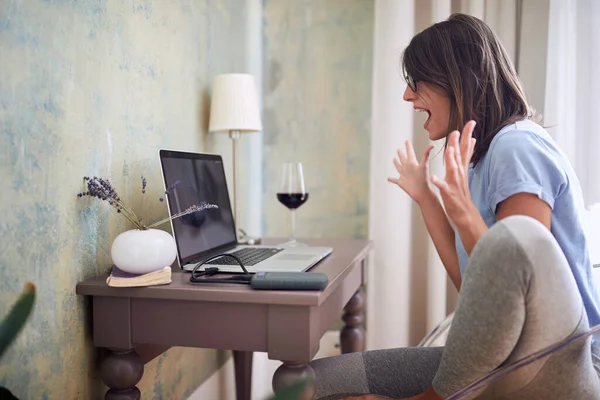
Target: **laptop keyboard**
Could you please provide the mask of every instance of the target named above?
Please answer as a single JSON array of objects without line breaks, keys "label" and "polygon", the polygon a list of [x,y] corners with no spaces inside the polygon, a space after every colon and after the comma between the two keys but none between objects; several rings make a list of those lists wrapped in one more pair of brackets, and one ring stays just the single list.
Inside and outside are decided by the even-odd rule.
[{"label": "laptop keyboard", "polygon": [[[252,266],[266,259],[275,255],[283,250],[279,248],[245,248],[238,250],[231,253],[239,258],[244,266]],[[220,257],[205,263],[212,265],[238,265],[237,261],[231,257]]]}]

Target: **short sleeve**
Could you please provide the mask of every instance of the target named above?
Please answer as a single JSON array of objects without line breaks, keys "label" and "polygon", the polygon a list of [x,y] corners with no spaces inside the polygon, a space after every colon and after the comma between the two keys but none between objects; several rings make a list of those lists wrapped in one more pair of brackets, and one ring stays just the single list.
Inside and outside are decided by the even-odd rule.
[{"label": "short sleeve", "polygon": [[492,141],[489,151],[489,181],[487,202],[494,214],[499,203],[511,196],[520,193],[528,193],[536,195],[553,209],[555,200],[562,192],[567,185],[568,181],[567,175],[554,146],[534,132],[523,130],[511,130],[500,134]]}]

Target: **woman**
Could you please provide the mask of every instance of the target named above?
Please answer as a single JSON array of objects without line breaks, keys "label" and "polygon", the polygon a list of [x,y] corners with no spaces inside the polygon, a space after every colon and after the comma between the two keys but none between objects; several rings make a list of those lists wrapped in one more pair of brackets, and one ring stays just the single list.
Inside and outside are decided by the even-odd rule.
[{"label": "woman", "polygon": [[[421,400],[442,399],[506,364],[600,323],[600,301],[592,280],[591,267],[580,215],[583,210],[581,190],[573,169],[546,131],[532,120],[532,113],[514,68],[498,39],[484,22],[468,15],[454,14],[447,20],[432,26],[415,36],[405,51],[402,62],[407,84],[404,99],[429,115],[424,127],[432,140],[446,139],[445,177],[428,176],[429,147],[419,163],[409,141],[394,161],[399,176],[388,180],[400,187],[419,205],[428,230],[449,276],[459,291],[458,305],[445,348],[393,349],[351,354],[314,361],[312,365],[317,375],[316,399],[360,398],[367,399],[387,398]],[[551,399],[600,399],[600,380],[595,369],[600,367],[600,350],[589,340],[569,347],[521,370],[487,388],[480,398]],[[428,180],[439,189],[441,202],[428,184]]]}]

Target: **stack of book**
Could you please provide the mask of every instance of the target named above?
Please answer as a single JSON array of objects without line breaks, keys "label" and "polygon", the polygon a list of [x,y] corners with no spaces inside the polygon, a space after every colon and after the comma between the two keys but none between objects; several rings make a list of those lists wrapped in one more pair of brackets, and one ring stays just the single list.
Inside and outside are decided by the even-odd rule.
[{"label": "stack of book", "polygon": [[172,275],[171,267],[168,266],[163,269],[144,274],[133,274],[125,272],[114,266],[113,266],[110,274],[106,280],[106,282],[109,286],[116,287],[138,287],[163,285],[171,283],[171,273]]}]

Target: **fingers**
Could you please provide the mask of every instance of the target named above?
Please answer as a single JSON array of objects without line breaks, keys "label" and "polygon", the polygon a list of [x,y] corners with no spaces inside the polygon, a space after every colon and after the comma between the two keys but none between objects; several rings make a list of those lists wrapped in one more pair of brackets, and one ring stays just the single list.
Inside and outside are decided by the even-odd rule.
[{"label": "fingers", "polygon": [[405,143],[406,153],[407,159],[411,162],[417,162],[416,155],[414,149],[410,140],[406,140]]},{"label": "fingers", "polygon": [[434,145],[430,145],[425,149],[421,162],[421,166],[425,166],[427,163],[429,159],[431,151],[432,151],[435,146]]},{"label": "fingers", "polygon": [[476,125],[476,122],[473,120],[471,120],[467,122],[463,128],[460,138],[461,149],[465,154],[468,149],[473,132]]},{"label": "fingers", "polygon": [[473,155],[476,142],[476,140],[475,138],[471,138],[470,142],[469,151],[467,156],[465,159],[465,164],[468,166],[470,164],[472,156]]},{"label": "fingers", "polygon": [[439,189],[441,193],[448,194],[450,190],[448,183],[434,175],[430,177],[430,179],[431,183],[435,185]]},{"label": "fingers", "polygon": [[467,167],[471,157],[467,158],[466,156],[468,153],[471,145],[471,141],[474,129],[475,129],[476,123],[474,120],[470,120],[465,125],[460,136],[460,149],[463,156],[464,164],[462,162],[461,164]]},{"label": "fingers", "polygon": [[[462,158],[462,154],[468,154],[468,147],[463,153],[461,148],[461,144],[459,141],[459,135],[458,131],[451,132],[449,143],[450,143],[449,147],[453,148],[454,156],[455,161],[457,166],[463,166]],[[461,172],[463,168],[458,168],[459,172]]]},{"label": "fingers", "polygon": [[402,164],[397,160],[399,159],[394,158],[393,161],[395,167],[398,172],[400,173],[402,168]]},{"label": "fingers", "polygon": [[398,159],[400,163],[401,166],[407,162],[407,158],[405,154],[399,149],[397,149],[397,160],[395,160],[395,163]]},{"label": "fingers", "polygon": [[400,173],[399,169],[403,165],[407,163],[417,163],[416,155],[414,149],[410,140],[405,140],[405,149],[406,153],[404,153],[399,149],[397,149],[397,159],[394,159],[394,164]]},{"label": "fingers", "polygon": [[453,182],[458,182],[459,178],[458,165],[456,157],[456,150],[454,145],[450,144],[446,149],[444,156],[445,158],[446,176],[446,180],[450,179]]}]

